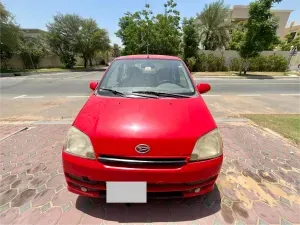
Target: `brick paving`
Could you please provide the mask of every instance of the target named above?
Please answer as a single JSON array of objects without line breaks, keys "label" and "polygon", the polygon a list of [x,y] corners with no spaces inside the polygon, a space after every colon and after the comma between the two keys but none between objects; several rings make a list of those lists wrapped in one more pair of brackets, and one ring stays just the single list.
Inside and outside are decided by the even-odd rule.
[{"label": "brick paving", "polygon": [[24,125],[0,125],[0,140],[4,139],[17,132],[22,130],[23,129],[27,127]]},{"label": "brick paving", "polygon": [[[70,125],[35,125],[30,129],[18,133],[0,142],[1,153],[0,158],[0,224],[114,224],[121,223],[144,224],[170,224],[174,225],[185,224],[215,224],[300,224],[300,150],[288,144],[281,139],[245,123],[237,124],[228,124],[224,123],[219,125],[224,141],[224,163],[214,191],[207,195],[181,201],[151,201],[146,204],[134,204],[129,207],[123,204],[105,204],[103,200],[80,197],[67,191],[61,164],[61,150],[65,135]],[[0,131],[2,136],[12,133],[25,126],[1,124]]]}]

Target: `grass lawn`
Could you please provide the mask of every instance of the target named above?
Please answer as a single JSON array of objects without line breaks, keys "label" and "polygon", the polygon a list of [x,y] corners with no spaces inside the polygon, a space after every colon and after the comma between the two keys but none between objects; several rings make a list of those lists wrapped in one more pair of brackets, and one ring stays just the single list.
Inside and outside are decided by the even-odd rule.
[{"label": "grass lawn", "polygon": [[[192,72],[193,76],[197,77],[197,76],[201,77],[202,76],[239,76],[239,72],[235,71],[222,71],[218,72]],[[292,74],[289,72],[247,72],[246,76],[285,76],[288,74]],[[240,76],[243,76],[243,72],[242,75]]]},{"label": "grass lawn", "polygon": [[[85,69],[84,66],[76,66],[72,69],[60,68],[48,68],[32,69],[1,69],[0,72],[2,73],[6,73],[23,72],[53,72],[68,71],[73,70],[71,71],[78,70],[83,70]],[[92,67],[90,67],[85,68],[88,69]]]},{"label": "grass lawn", "polygon": [[300,145],[300,114],[243,114],[245,115],[240,115],[247,118],[259,125],[270,129],[289,139],[293,142],[298,145]]},{"label": "grass lawn", "polygon": [[285,73],[289,74],[296,75],[300,76],[300,71],[290,71]]},{"label": "grass lawn", "polygon": [[[246,76],[283,76],[292,75],[296,75],[300,76],[300,72],[294,71],[289,71],[287,72],[247,72]],[[204,76],[239,76],[239,72],[235,71],[222,71],[218,72],[192,72],[192,75],[196,77],[199,76],[199,77]],[[243,72],[242,75],[240,76],[243,76]]]},{"label": "grass lawn", "polygon": [[231,76],[233,72],[229,71],[221,71],[219,72],[192,72],[192,75],[195,76]]}]

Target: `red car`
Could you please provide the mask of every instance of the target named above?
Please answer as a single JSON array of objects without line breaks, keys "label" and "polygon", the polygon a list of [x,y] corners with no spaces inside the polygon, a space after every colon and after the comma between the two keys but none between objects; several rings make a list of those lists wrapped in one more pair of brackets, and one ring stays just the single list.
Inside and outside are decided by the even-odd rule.
[{"label": "red car", "polygon": [[212,190],[221,168],[223,157],[223,146],[221,137],[216,124],[201,95],[211,89],[209,84],[195,84],[188,69],[182,60],[177,57],[157,55],[135,55],[120,57],[114,60],[105,73],[100,82],[91,82],[90,87],[94,92],[80,111],[67,134],[66,141],[62,151],[63,166],[69,191],[88,197],[107,197],[112,195],[117,198],[128,197],[119,202],[134,201],[135,195],[157,198],[190,197],[205,194]]}]

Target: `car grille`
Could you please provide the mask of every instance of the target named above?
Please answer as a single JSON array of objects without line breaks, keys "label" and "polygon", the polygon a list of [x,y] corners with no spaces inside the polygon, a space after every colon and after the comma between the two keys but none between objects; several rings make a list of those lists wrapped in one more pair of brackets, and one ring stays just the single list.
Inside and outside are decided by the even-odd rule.
[{"label": "car grille", "polygon": [[182,166],[186,164],[187,163],[186,158],[129,158],[117,157],[113,156],[101,155],[97,160],[103,164],[118,166],[126,165],[133,166],[149,166],[153,165],[160,166]]}]

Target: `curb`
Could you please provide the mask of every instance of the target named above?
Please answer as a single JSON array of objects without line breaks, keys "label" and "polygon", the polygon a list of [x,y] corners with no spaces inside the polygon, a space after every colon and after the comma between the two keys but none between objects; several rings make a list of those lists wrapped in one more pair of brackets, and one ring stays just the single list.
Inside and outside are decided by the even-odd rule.
[{"label": "curb", "polygon": [[3,77],[16,77],[23,76],[38,75],[49,74],[53,74],[71,72],[77,73],[80,72],[85,72],[100,71],[104,71],[108,68],[106,67],[102,67],[104,68],[87,69],[79,70],[70,70],[58,71],[54,71],[36,72],[23,72],[5,73],[0,73],[0,78]]},{"label": "curb", "polygon": [[[15,125],[23,124],[30,125],[72,125],[75,119],[64,119],[60,120],[43,120],[35,121],[17,122],[4,122],[0,123],[0,125],[4,125],[8,124]],[[243,122],[245,123],[249,122],[249,119],[245,118],[226,117],[225,117],[216,117],[213,119],[217,122],[215,123],[226,123]]]},{"label": "curb", "polygon": [[300,77],[296,75],[277,76],[267,76],[259,75],[257,76],[193,76],[194,79],[210,79],[208,78],[218,79],[216,78],[222,79],[226,78],[227,79],[293,79],[297,78],[300,79]]}]

